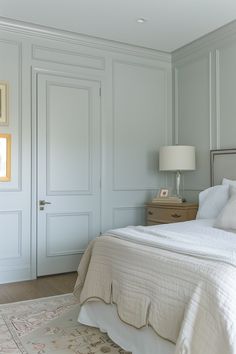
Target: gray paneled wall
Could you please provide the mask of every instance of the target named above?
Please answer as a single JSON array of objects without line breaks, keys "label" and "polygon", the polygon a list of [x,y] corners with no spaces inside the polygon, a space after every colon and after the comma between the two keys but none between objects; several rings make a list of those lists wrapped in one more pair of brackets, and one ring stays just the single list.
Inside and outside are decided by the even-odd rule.
[{"label": "gray paneled wall", "polygon": [[[0,259],[0,282],[28,279],[36,276],[37,226],[38,201],[36,197],[40,190],[37,186],[38,174],[37,156],[45,150],[37,147],[39,135],[37,130],[39,117],[52,112],[52,120],[56,122],[57,109],[63,106],[65,110],[65,122],[60,110],[59,116],[66,128],[60,127],[60,133],[65,142],[85,147],[83,156],[72,153],[67,165],[72,169],[74,160],[83,161],[84,156],[88,156],[88,139],[91,151],[99,152],[99,157],[95,158],[99,168],[92,168],[93,178],[78,181],[78,168],[70,180],[66,170],[68,180],[57,178],[54,169],[50,175],[59,190],[61,185],[66,186],[64,196],[69,197],[79,182],[82,189],[88,189],[88,202],[76,203],[77,197],[72,197],[72,205],[66,208],[64,202],[54,202],[55,212],[60,219],[74,220],[74,225],[70,233],[77,241],[75,231],[83,218],[80,228],[87,238],[111,228],[134,224],[143,224],[145,220],[145,203],[151,199],[159,188],[167,185],[166,174],[159,174],[157,166],[157,154],[159,146],[172,143],[196,145],[197,149],[197,171],[186,172],[184,177],[185,195],[189,200],[197,199],[199,191],[210,185],[210,166],[209,155],[210,149],[236,147],[235,133],[236,129],[236,23],[231,24],[175,52],[171,55],[117,43],[39,28],[1,20],[0,25],[0,53],[1,59],[0,80],[8,81],[10,86],[10,124],[6,127],[0,127],[1,132],[12,133],[12,181],[0,185],[1,250]],[[89,112],[99,118],[99,128],[88,127],[87,132],[96,130],[99,134],[91,133],[87,137],[78,133],[71,140],[69,126],[78,128],[76,113],[67,120],[67,106],[70,113],[70,97],[63,101],[63,105],[57,106],[57,98],[76,92],[73,80],[90,82],[89,86],[96,86],[86,107],[95,107]],[[53,87],[51,99],[55,93],[55,100],[49,100],[46,86],[41,87],[40,78],[48,76],[48,88]],[[46,246],[50,245],[51,235],[50,228],[43,230]],[[67,246],[61,242],[57,245],[60,255],[68,251]],[[72,83],[63,87],[55,87],[55,79]],[[85,248],[83,236],[76,246],[77,251]],[[51,129],[52,143],[58,139],[49,123],[47,129]],[[63,240],[68,231],[58,226]],[[80,112],[81,106],[77,106],[74,99],[74,112]],[[58,155],[53,145],[50,151]],[[48,168],[50,159],[44,156]],[[45,186],[52,183],[47,178]],[[172,85],[174,94],[172,108]],[[84,164],[84,173],[89,166]],[[50,219],[50,205],[47,209]],[[171,72],[173,66],[173,86]]]},{"label": "gray paneled wall", "polygon": [[197,150],[197,171],[185,173],[184,180],[185,196],[190,200],[196,200],[198,196],[199,191],[210,186],[210,149],[225,148],[236,148],[236,142],[236,64],[236,23],[233,23],[228,26],[216,31],[173,53],[174,107],[174,116],[175,126],[174,130],[175,142],[181,144],[191,144],[196,146]]},{"label": "gray paneled wall", "polygon": [[0,282],[6,282],[31,277],[30,259],[31,233],[30,235],[31,219],[31,208],[30,181],[31,171],[29,162],[31,156],[30,145],[31,141],[30,128],[30,115],[29,117],[30,103],[27,108],[23,104],[22,92],[24,88],[24,99],[30,100],[30,93],[27,86],[25,86],[25,81],[30,79],[30,73],[23,74],[24,69],[23,56],[23,48],[21,40],[12,36],[0,35],[0,56],[1,60],[0,71],[0,81],[5,81],[8,85],[9,122],[7,126],[0,126],[0,133],[6,133],[11,134],[11,180],[8,182],[0,182]]},{"label": "gray paneled wall", "polygon": [[[9,105],[10,109],[10,123],[8,127],[0,127],[0,132],[12,133],[12,181],[7,183],[0,183],[0,218],[1,222],[0,255],[0,283],[33,278],[38,274],[53,273],[75,269],[88,240],[110,228],[145,223],[145,203],[151,199],[159,188],[166,184],[165,175],[159,174],[157,167],[158,146],[172,142],[172,104],[171,55],[160,52],[82,36],[12,22],[1,19],[0,24],[0,80],[8,81],[10,89]],[[40,211],[38,198],[50,202]],[[36,253],[38,257],[38,273],[36,266]],[[74,259],[76,266],[71,263],[70,258]]]}]

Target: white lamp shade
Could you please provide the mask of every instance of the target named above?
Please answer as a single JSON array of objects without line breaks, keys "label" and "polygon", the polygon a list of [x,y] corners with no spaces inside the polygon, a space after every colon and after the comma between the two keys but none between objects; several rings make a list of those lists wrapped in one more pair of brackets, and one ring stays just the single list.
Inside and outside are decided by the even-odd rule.
[{"label": "white lamp shade", "polygon": [[176,171],[191,170],[195,170],[196,166],[195,155],[195,147],[193,146],[173,145],[175,146],[164,146],[160,148],[159,153],[159,170],[162,171]]}]

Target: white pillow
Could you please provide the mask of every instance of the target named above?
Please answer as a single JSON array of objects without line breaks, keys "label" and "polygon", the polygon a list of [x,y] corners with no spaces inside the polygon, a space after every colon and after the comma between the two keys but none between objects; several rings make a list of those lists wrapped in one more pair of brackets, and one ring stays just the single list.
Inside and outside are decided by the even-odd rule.
[{"label": "white pillow", "polygon": [[213,219],[217,218],[217,217],[224,207],[226,205],[229,198],[229,186],[227,185],[218,185],[209,188],[203,191],[199,194],[199,208],[197,214],[196,219]]},{"label": "white pillow", "polygon": [[231,186],[236,187],[236,181],[235,180],[231,180],[226,178],[223,178],[222,185],[227,185]]},{"label": "white pillow", "polygon": [[230,198],[225,206],[219,215],[214,225],[216,227],[224,229],[232,230],[236,231],[236,188],[231,187],[230,190]]}]

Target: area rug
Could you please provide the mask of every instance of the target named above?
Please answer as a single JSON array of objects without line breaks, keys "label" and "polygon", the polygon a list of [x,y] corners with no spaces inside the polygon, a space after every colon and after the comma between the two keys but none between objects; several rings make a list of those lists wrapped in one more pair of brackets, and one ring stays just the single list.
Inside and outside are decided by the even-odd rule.
[{"label": "area rug", "polygon": [[0,354],[7,354],[82,354],[102,354],[106,353],[113,354],[129,354],[112,342],[106,334],[100,332],[98,329],[82,325],[77,322],[79,307],[78,300],[71,294],[65,295],[55,296],[41,299],[26,301],[15,303],[0,305]]}]

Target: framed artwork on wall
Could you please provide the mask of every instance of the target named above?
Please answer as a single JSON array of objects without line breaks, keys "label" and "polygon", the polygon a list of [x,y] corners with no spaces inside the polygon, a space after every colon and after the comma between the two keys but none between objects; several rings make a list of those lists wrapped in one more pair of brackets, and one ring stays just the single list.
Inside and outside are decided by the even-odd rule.
[{"label": "framed artwork on wall", "polygon": [[0,134],[0,182],[7,182],[11,180],[11,134]]},{"label": "framed artwork on wall", "polygon": [[8,125],[8,85],[6,82],[0,81],[0,125]]}]

